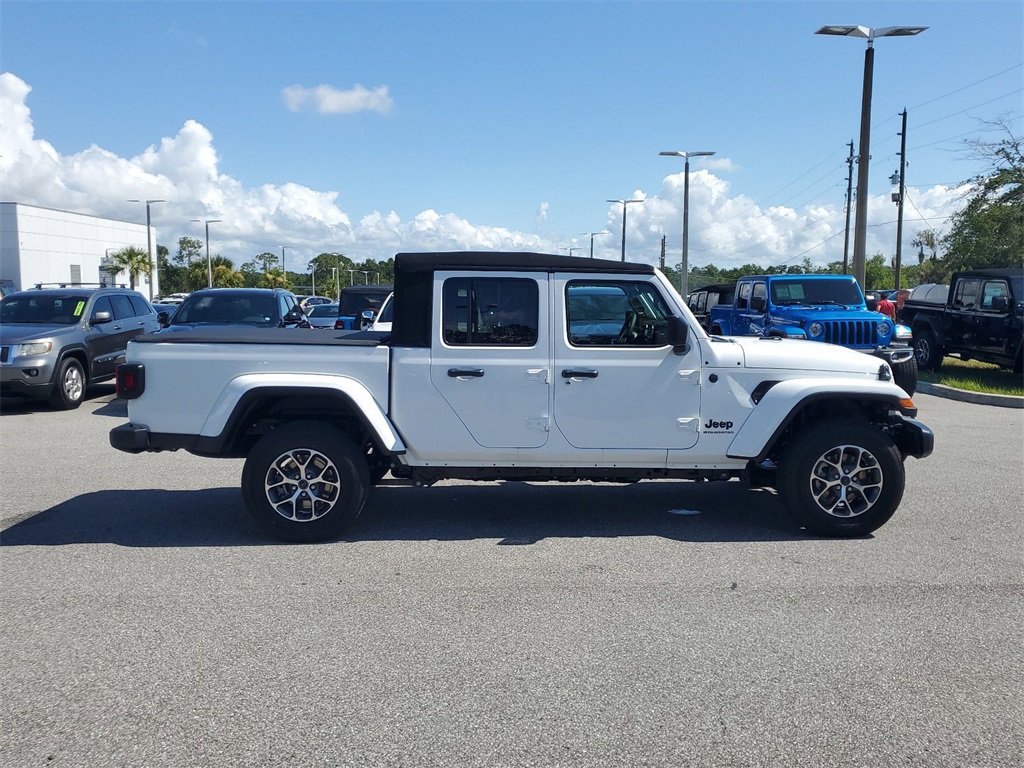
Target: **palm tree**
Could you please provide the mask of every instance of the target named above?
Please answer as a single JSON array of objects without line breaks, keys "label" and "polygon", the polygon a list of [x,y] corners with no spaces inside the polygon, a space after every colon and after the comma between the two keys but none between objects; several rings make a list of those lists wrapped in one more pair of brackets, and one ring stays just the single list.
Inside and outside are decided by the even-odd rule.
[{"label": "palm tree", "polygon": [[133,246],[129,246],[111,254],[106,270],[114,277],[126,271],[129,275],[130,288],[134,290],[137,278],[141,275],[149,276],[152,272],[152,267],[150,263],[148,252]]}]

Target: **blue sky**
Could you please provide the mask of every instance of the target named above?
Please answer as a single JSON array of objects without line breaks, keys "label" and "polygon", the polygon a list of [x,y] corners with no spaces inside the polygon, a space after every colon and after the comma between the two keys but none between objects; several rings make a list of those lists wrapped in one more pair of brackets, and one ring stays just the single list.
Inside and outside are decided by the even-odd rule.
[{"label": "blue sky", "polygon": [[202,236],[194,218],[213,218],[211,249],[241,262],[286,243],[301,261],[325,250],[381,259],[403,250],[483,248],[558,251],[590,245],[583,232],[610,231],[596,242],[596,255],[619,257],[622,208],[605,200],[643,196],[649,202],[628,208],[627,257],[654,263],[664,233],[672,265],[681,247],[682,159],[659,157],[661,150],[715,150],[714,158],[690,162],[690,265],[828,261],[842,259],[847,143],[858,139],[865,40],[814,35],[825,24],[922,25],[930,28],[918,36],[875,41],[868,252],[894,253],[896,213],[888,178],[898,167],[900,110],[909,109],[904,252],[916,232],[929,226],[942,231],[960,202],[960,183],[985,169],[964,148],[964,139],[998,139],[982,122],[1005,118],[1021,136],[1024,75],[1024,5],[1019,0],[958,2],[370,2],[2,2],[0,6],[3,199],[132,220],[141,213],[127,198],[167,199],[153,210],[160,243],[174,247],[180,235]]}]

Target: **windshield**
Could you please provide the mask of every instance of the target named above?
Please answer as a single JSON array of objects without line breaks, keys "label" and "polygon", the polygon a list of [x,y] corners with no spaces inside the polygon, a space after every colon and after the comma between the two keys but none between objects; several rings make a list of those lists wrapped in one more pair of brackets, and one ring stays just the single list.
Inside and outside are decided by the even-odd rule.
[{"label": "windshield", "polygon": [[36,295],[27,293],[5,296],[0,303],[0,322],[5,323],[59,325],[73,325],[80,321],[88,298],[82,295],[58,295],[50,294]]},{"label": "windshield", "polygon": [[848,278],[835,278],[837,279],[775,280],[771,281],[771,302],[775,305],[797,304],[799,303],[811,305],[818,304],[863,305],[863,298],[856,283]]},{"label": "windshield", "polygon": [[233,324],[260,326],[277,326],[276,298],[273,293],[259,294],[215,293],[191,296],[179,306],[172,319],[171,325],[198,324],[210,324],[214,325]]}]

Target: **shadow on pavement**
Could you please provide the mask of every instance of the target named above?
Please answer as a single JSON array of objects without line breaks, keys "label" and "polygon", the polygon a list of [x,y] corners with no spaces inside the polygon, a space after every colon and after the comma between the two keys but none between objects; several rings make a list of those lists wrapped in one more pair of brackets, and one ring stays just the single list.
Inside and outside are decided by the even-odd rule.
[{"label": "shadow on pavement", "polygon": [[[0,416],[12,416],[32,414],[42,412],[51,412],[60,413],[60,409],[56,409],[45,399],[30,399],[21,397],[5,396],[0,399]],[[117,391],[114,383],[102,383],[88,386],[81,408],[87,408],[94,401],[106,397],[113,397]],[[119,401],[115,400],[97,410],[97,413]],[[125,402],[123,413],[103,415],[127,415],[127,406]]]},{"label": "shadow on pavement", "polygon": [[[362,514],[342,541],[447,541],[495,539],[497,545],[529,545],[548,538],[603,538],[649,536],[689,542],[783,541],[810,538],[789,519],[776,496],[768,491],[750,489],[739,483],[657,482],[623,486],[573,484],[564,486],[507,482],[498,487],[466,485],[415,488],[388,481],[372,490]],[[0,533],[0,546],[45,546],[85,543],[110,543],[132,547],[179,547],[268,545],[277,543],[248,517],[238,488],[219,488],[195,491],[140,490],[95,492],[76,497],[17,523]]]}]

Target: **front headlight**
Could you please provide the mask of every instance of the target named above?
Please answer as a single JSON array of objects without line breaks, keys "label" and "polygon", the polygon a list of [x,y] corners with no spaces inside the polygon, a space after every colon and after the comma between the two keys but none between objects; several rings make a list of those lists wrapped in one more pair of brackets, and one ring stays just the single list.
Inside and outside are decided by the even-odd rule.
[{"label": "front headlight", "polygon": [[21,357],[25,357],[36,356],[46,354],[52,350],[52,342],[46,341],[44,342],[35,342],[18,345],[16,349],[16,356]]},{"label": "front headlight", "polygon": [[883,321],[878,324],[877,331],[880,336],[885,336],[889,335],[892,331],[892,327],[888,321]]},{"label": "front headlight", "polygon": [[912,333],[910,328],[901,324],[897,324],[895,327],[895,338],[899,340],[908,340],[912,339]]},{"label": "front headlight", "polygon": [[817,337],[823,335],[824,329],[822,323],[817,321],[813,321],[808,327],[808,334],[813,337]]}]

